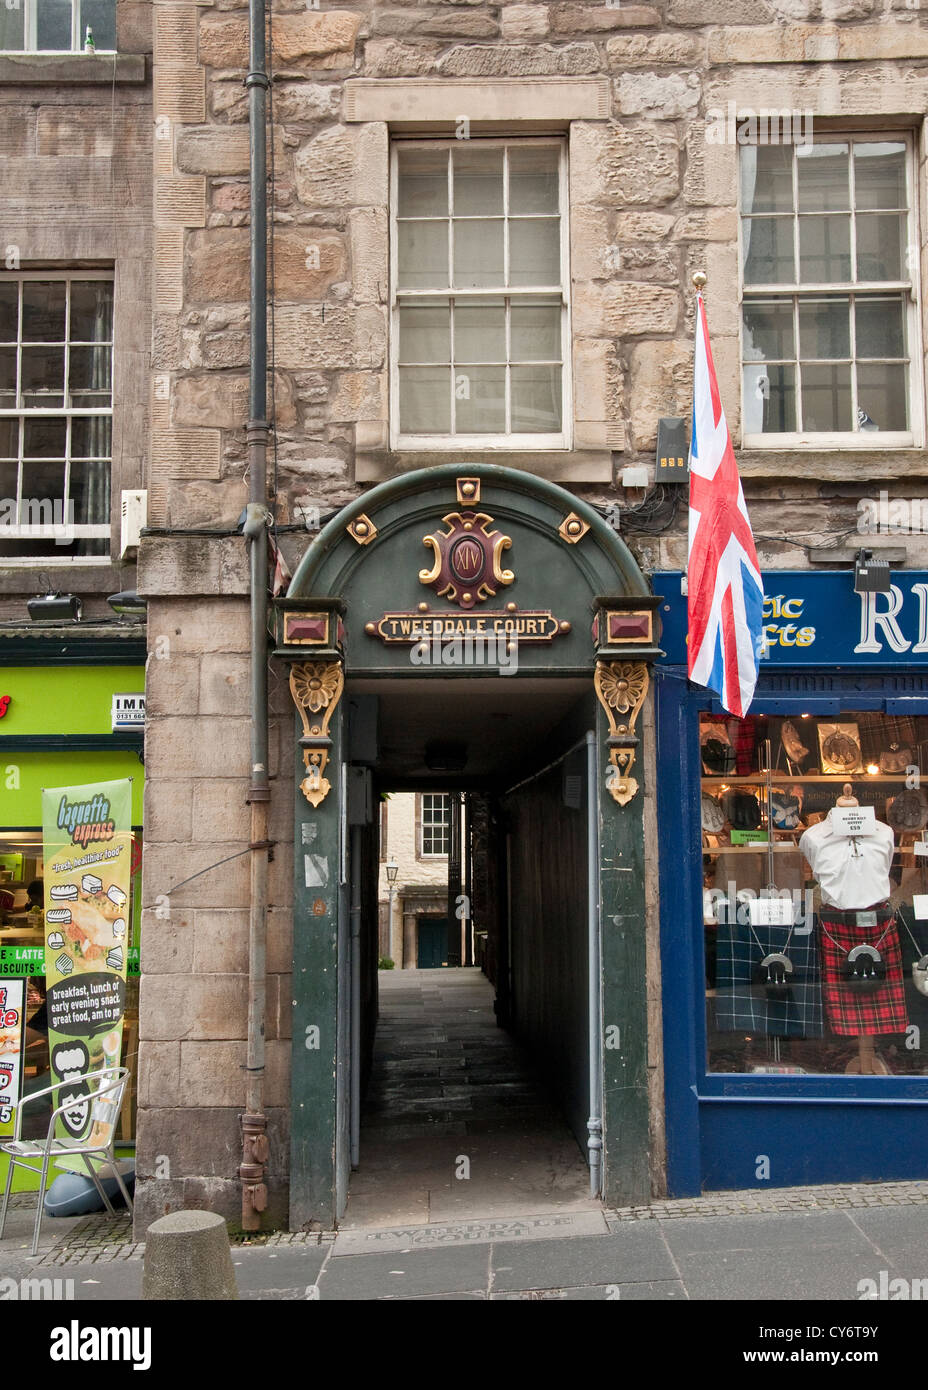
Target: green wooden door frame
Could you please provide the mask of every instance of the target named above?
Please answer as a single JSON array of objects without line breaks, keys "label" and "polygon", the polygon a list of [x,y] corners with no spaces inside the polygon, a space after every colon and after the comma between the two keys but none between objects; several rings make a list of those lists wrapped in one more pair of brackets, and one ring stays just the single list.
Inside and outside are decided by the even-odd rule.
[{"label": "green wooden door frame", "polygon": [[[423,676],[409,661],[409,646],[386,644],[375,635],[376,619],[385,609],[413,613],[422,607],[460,616],[448,600],[423,589],[419,571],[429,558],[422,539],[438,530],[447,515],[471,508],[489,516],[488,526],[512,538],[505,558],[516,580],[473,613],[501,614],[518,598],[524,611],[550,610],[562,621],[555,639],[528,647],[513,678],[589,674],[606,665],[617,679],[628,669],[641,670],[658,655],[653,620],[658,603],[625,544],[595,511],[570,493],[531,474],[491,465],[450,465],[403,475],[372,489],[333,518],[306,551],[285,599],[276,601],[277,656],[306,670],[343,666],[346,676]],[[342,762],[345,742],[341,705],[330,719],[329,792],[314,809],[298,786],[306,774],[303,749],[296,747],[295,841],[290,1209],[291,1229],[335,1227],[340,1217],[336,1165],[345,1162],[338,1136],[338,929],[344,859]],[[649,1191],[643,788],[621,806],[609,792],[621,758],[637,748],[633,720],[620,725],[598,710],[597,757],[602,774],[598,825],[602,975],[601,979],[603,1080],[603,1196],[609,1204],[647,1203]],[[327,882],[307,884],[307,854],[327,863]],[[478,500],[470,504],[460,492],[463,483],[477,483]],[[642,758],[636,758],[635,775],[642,782]]]}]

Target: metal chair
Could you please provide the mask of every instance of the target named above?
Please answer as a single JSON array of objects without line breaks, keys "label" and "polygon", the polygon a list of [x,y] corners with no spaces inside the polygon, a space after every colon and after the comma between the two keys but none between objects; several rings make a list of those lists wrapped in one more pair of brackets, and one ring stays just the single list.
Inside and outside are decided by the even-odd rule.
[{"label": "metal chair", "polygon": [[[114,1151],[115,1137],[130,1069],[119,1067],[104,1069],[79,1078],[88,1088],[88,1093],[59,1106],[52,1112],[45,1141],[20,1139],[25,1106],[55,1092],[68,1090],[68,1082],[60,1082],[24,1097],[16,1109],[14,1138],[0,1142],[0,1152],[8,1156],[9,1164],[0,1217],[0,1240],[3,1235],[14,1169],[17,1165],[41,1174],[31,1254],[37,1252],[50,1161],[67,1156],[78,1156],[82,1158],[89,1174],[109,1214],[117,1215],[94,1166],[102,1168],[108,1165],[129,1211],[133,1209]],[[90,1105],[91,1127],[87,1139],[80,1141],[54,1137],[58,1117],[84,1105]]]}]

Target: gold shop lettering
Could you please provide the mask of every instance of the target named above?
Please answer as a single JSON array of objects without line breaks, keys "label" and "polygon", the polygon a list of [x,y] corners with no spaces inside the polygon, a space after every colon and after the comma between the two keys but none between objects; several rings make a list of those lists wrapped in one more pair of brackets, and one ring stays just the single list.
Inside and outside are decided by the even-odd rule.
[{"label": "gold shop lettering", "polygon": [[[761,658],[769,656],[771,647],[809,647],[815,642],[816,628],[802,624],[802,614],[804,599],[779,595],[765,597],[763,607],[764,624]],[[767,619],[777,619],[768,623]]]}]

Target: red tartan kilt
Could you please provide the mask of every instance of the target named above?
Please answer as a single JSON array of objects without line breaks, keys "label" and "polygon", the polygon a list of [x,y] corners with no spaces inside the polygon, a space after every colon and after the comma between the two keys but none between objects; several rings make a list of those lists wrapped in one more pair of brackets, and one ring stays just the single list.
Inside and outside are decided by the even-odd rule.
[{"label": "red tartan kilt", "polygon": [[[822,970],[822,994],[827,1026],[832,1033],[842,1035],[879,1034],[904,1032],[908,1025],[900,943],[891,916],[879,919],[876,927],[863,927],[840,920],[830,920],[824,907],[820,916],[820,939]],[[858,990],[847,984],[841,974],[848,953],[853,947],[863,944],[874,945],[886,964],[886,978],[878,988],[871,990]]]}]

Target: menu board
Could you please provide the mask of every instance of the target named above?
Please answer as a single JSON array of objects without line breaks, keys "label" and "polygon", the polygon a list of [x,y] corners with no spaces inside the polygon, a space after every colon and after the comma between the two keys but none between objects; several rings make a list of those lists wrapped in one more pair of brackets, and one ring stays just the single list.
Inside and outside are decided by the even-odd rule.
[{"label": "menu board", "polygon": [[93,1142],[107,1142],[108,1105],[80,1103],[90,1090],[83,1078],[106,1067],[119,1066],[129,945],[129,898],[132,861],[131,810],[131,779],[43,790],[45,926],[45,964],[52,1084],[60,1083],[56,1105],[74,1103],[74,1107],[61,1117],[61,1136],[83,1139],[94,1125]]},{"label": "menu board", "polygon": [[25,993],[26,985],[23,979],[0,982],[0,1136],[12,1134],[14,1130],[15,1111],[20,1099],[24,1032]]}]

